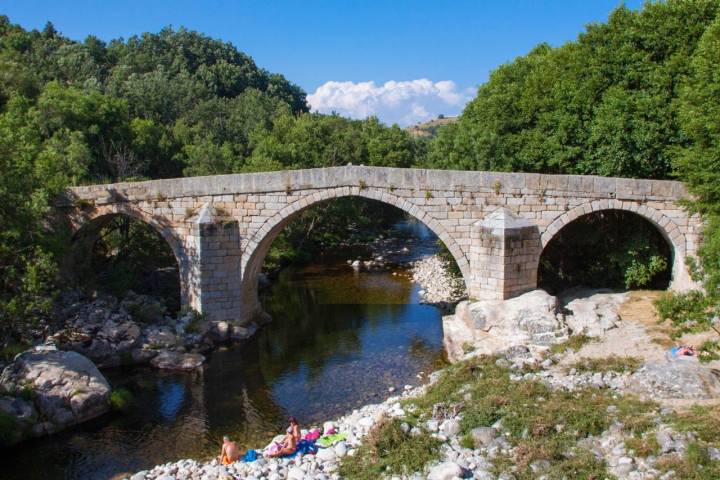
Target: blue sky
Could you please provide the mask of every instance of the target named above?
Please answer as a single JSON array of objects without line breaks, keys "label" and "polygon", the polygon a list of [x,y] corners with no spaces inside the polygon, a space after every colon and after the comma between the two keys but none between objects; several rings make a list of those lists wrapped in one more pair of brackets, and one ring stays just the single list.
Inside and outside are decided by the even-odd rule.
[{"label": "blue sky", "polygon": [[356,118],[375,113],[384,121],[406,125],[444,114],[457,114],[476,89],[497,66],[527,52],[536,44],[543,41],[556,45],[575,39],[588,23],[605,21],[612,10],[623,3],[634,9],[641,5],[641,0],[511,0],[501,1],[435,0],[363,0],[206,1],[172,0],[78,0],[74,1],[4,0],[0,3],[0,12],[26,28],[41,28],[50,20],[60,32],[73,39],[82,39],[89,33],[105,40],[120,37],[126,38],[145,31],[156,32],[165,26],[186,27],[229,42],[253,57],[260,67],[282,74],[308,91],[314,109],[325,112],[333,110]]}]

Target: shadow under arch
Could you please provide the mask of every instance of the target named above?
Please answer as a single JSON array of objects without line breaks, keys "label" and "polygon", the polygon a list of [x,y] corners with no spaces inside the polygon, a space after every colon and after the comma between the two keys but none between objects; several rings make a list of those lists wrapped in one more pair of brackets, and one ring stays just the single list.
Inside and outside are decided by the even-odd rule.
[{"label": "shadow under arch", "polygon": [[77,245],[92,239],[92,231],[99,231],[105,225],[114,218],[123,216],[142,223],[150,227],[163,240],[172,253],[178,269],[180,300],[180,307],[188,305],[188,286],[192,283],[191,270],[186,249],[172,225],[164,218],[149,214],[137,206],[130,203],[123,202],[84,209],[74,218],[71,240],[75,248],[86,252],[90,245]]},{"label": "shadow under arch", "polygon": [[[582,228],[582,224],[595,220],[600,222],[599,227],[604,227],[589,234],[585,237],[596,237],[603,234],[605,230],[615,222],[615,232],[623,230],[627,232],[625,240],[629,241],[633,232],[644,229],[644,237],[648,239],[646,245],[655,245],[658,249],[654,252],[669,260],[667,274],[660,274],[654,279],[662,284],[662,288],[681,289],[689,276],[685,263],[685,239],[677,224],[660,212],[648,206],[616,202],[608,208],[596,201],[589,204],[581,205],[557,217],[545,230],[541,237],[542,250],[538,258],[538,277],[540,281],[543,260],[547,254],[557,254],[550,249],[558,249],[557,241],[566,241],[561,234],[575,233],[577,235],[579,231],[569,232],[569,230]],[[612,243],[623,237],[617,233],[604,238],[604,244]],[[615,219],[602,219],[606,215],[617,215]],[[548,284],[542,285],[539,280],[539,288],[546,288]],[[580,257],[590,259],[591,256],[579,254]],[[598,251],[593,253],[602,253],[602,246]],[[565,254],[572,258],[572,252]],[[613,281],[608,277],[608,284]],[[608,272],[612,272],[609,265]],[[570,249],[565,248],[565,253]]]},{"label": "shadow under arch", "polygon": [[271,245],[285,226],[301,212],[314,205],[328,200],[345,197],[360,197],[385,203],[398,208],[420,221],[432,231],[447,247],[461,272],[463,280],[467,289],[470,277],[468,259],[458,244],[441,223],[418,207],[404,199],[388,193],[371,188],[347,187],[337,187],[323,191],[306,195],[288,205],[266,220],[249,239],[243,251],[241,263],[242,285],[241,292],[244,315],[251,317],[261,312],[258,296],[258,280],[262,265]]}]

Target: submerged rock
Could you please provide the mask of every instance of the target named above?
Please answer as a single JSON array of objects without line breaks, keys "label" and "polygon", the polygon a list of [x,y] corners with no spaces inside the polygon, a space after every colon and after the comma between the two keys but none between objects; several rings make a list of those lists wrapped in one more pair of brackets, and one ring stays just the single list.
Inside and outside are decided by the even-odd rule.
[{"label": "submerged rock", "polygon": [[162,351],[150,361],[151,365],[156,368],[165,370],[188,371],[194,370],[201,367],[205,361],[205,357],[200,354],[181,353],[172,351]]}]

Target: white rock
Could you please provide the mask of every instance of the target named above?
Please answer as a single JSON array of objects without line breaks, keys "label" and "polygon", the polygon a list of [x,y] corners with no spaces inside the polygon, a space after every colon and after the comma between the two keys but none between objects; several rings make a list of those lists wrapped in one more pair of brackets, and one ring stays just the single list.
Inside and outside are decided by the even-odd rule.
[{"label": "white rock", "polygon": [[461,476],[463,471],[461,467],[455,462],[444,462],[430,469],[427,479],[430,480],[452,480],[457,477]]},{"label": "white rock", "polygon": [[288,480],[303,480],[305,476],[305,472],[299,468],[297,467],[291,467],[288,472],[287,477]]},{"label": "white rock", "polygon": [[347,453],[347,447],[346,442],[339,442],[334,448],[336,456],[340,458],[344,457]]},{"label": "white rock", "polygon": [[325,462],[335,461],[336,455],[334,448],[322,448],[317,451],[316,458]]}]

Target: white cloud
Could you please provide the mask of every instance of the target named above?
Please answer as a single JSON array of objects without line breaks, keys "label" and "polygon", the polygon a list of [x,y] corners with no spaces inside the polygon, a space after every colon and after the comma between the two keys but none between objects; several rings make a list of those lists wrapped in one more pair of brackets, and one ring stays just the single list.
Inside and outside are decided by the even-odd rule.
[{"label": "white cloud", "polygon": [[372,81],[355,83],[350,81],[343,82],[329,81],[318,87],[314,93],[307,97],[312,110],[323,113],[335,112],[353,118],[364,118],[374,115],[387,124],[396,123],[405,126],[435,118],[438,114],[457,115],[474,94],[473,89],[459,90],[456,84],[449,80],[434,82],[425,78],[408,81],[389,81],[382,85],[377,85]]}]

